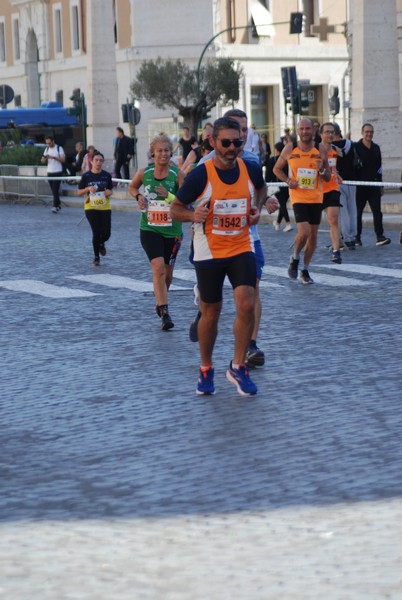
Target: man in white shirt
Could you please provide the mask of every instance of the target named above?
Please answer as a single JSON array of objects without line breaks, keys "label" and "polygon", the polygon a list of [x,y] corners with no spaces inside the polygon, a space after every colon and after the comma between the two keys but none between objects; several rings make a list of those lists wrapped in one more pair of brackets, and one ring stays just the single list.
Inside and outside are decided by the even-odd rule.
[{"label": "man in white shirt", "polygon": [[[48,136],[44,139],[47,146],[41,159],[42,164],[47,164],[47,173],[48,177],[60,177],[63,173],[63,165],[66,159],[64,151],[61,146],[56,145],[54,138],[52,136]],[[53,205],[52,212],[55,213],[59,212],[61,208],[61,204],[59,192],[61,180],[55,180],[49,179],[49,185],[52,191],[53,199]]]}]

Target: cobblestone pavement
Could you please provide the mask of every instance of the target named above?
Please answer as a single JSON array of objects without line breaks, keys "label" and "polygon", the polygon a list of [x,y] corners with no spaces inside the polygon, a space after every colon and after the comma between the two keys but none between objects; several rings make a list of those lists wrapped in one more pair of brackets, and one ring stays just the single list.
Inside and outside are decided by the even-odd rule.
[{"label": "cobblestone pavement", "polygon": [[264,224],[259,227],[267,264],[262,283],[263,314],[258,344],[266,352],[266,366],[251,373],[260,390],[254,399],[239,397],[224,375],[232,353],[233,302],[227,288],[215,358],[217,394],[213,397],[196,397],[195,390],[199,362],[197,345],[188,340],[188,325],[194,315],[192,270],[188,262],[188,227],[169,300],[175,329],[161,333],[150,288],[150,272],[138,240],[138,213],[114,212],[109,250],[99,269],[93,269],[89,228],[79,209],[68,207],[55,216],[48,207],[0,205],[2,227],[0,280],[1,312],[0,598],[8,600],[297,600],[400,599],[402,595],[402,502],[401,307],[402,251],[397,230],[385,231],[393,240],[389,246],[376,248],[372,227],[364,228],[362,249],[343,253],[343,265],[331,265],[326,247],[329,234],[322,230],[311,274],[317,283],[311,287],[287,280],[286,271],[294,232],[284,234]]}]

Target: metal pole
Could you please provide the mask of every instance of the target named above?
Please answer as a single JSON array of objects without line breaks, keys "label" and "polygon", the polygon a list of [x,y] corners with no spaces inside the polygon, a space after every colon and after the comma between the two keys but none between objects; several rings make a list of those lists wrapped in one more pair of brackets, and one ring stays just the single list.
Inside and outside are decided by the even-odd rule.
[{"label": "metal pole", "polygon": [[[230,27],[220,31],[211,38],[204,47],[199,59],[197,67],[197,85],[198,93],[200,90],[200,72],[202,60],[208,48],[213,41],[222,34],[232,30],[247,29],[254,28],[254,25],[246,25],[240,26]],[[286,24],[289,24],[289,20],[284,22],[279,22],[267,24],[265,25],[274,26]]]},{"label": "metal pole", "polygon": [[80,117],[82,129],[82,139],[84,146],[85,151],[87,148],[87,121],[86,116],[85,97],[83,93],[81,95],[80,102],[80,106],[81,112]]}]

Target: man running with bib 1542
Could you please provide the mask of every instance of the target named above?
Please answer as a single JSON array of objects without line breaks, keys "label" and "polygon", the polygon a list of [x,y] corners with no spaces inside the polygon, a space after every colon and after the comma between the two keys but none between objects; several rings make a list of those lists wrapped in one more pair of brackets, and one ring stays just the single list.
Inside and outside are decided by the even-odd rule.
[{"label": "man running with bib 1542", "polygon": [[[239,121],[226,117],[215,120],[211,144],[215,150],[215,157],[199,166],[187,176],[182,187],[178,191],[171,208],[172,218],[184,222],[190,221],[194,223],[194,261],[200,298],[201,317],[198,326],[198,335],[201,359],[201,364],[196,394],[209,395],[215,392],[212,356],[217,334],[217,327],[222,305],[223,282],[227,276],[233,288],[236,316],[233,329],[235,338],[234,355],[226,372],[227,379],[235,385],[240,394],[247,396],[256,394],[257,388],[250,378],[245,362],[254,324],[254,313],[256,278],[256,263],[251,244],[250,227],[259,221],[259,207],[266,201],[266,188],[261,169],[257,163],[246,163],[237,157],[243,147]],[[194,203],[194,212],[187,207]]]}]

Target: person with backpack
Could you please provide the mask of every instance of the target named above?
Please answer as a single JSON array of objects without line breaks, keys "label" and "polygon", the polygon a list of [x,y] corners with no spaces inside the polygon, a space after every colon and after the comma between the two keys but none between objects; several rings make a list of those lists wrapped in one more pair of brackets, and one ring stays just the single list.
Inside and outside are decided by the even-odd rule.
[{"label": "person with backpack", "polygon": [[[49,135],[45,137],[45,142],[47,145],[41,158],[41,164],[47,164],[47,176],[50,178],[58,178],[62,176],[64,171],[64,165],[66,158],[63,148],[55,143],[54,137]],[[61,179],[49,179],[48,182],[52,192],[53,198],[53,202],[52,213],[58,213],[61,209],[61,204],[59,192],[61,183]]]}]

